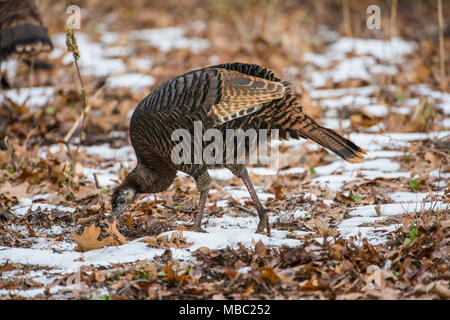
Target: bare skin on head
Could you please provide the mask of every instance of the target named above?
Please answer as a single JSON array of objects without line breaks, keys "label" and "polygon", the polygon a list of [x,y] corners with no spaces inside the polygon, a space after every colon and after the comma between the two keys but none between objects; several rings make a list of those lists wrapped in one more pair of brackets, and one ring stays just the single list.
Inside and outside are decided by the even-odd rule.
[{"label": "bare skin on head", "polygon": [[112,210],[115,217],[119,216],[126,211],[133,201],[134,199],[136,194],[136,190],[133,188],[129,186],[118,186],[113,193],[111,200],[112,206]]}]

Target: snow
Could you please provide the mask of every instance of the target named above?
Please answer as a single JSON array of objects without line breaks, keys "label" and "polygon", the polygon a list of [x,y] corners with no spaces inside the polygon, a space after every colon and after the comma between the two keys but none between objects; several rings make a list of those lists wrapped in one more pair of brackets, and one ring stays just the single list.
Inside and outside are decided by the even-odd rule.
[{"label": "snow", "polygon": [[324,175],[313,179],[311,182],[312,185],[317,185],[325,187],[326,186],[333,190],[334,191],[339,191],[344,184],[351,181],[360,180],[360,179],[353,177],[354,176],[339,174],[341,175]]},{"label": "snow", "polygon": [[363,107],[363,111],[376,117],[382,117],[387,115],[389,111],[387,107],[385,105],[381,105],[377,104],[379,105],[367,105]]},{"label": "snow", "polygon": [[[143,238],[138,238],[123,245],[103,248],[82,253],[71,250],[65,250],[63,254],[55,252],[56,245],[50,242],[51,248],[14,248],[0,247],[0,263],[11,262],[56,268],[64,272],[70,272],[78,269],[83,265],[106,266],[117,263],[124,263],[147,259],[152,260],[157,256],[162,255],[165,249],[149,248],[146,243],[142,242]],[[180,249],[171,249],[174,258],[184,260],[193,260],[191,253],[206,244],[211,249],[220,249],[230,247],[237,248],[238,241],[247,246],[253,246],[254,242],[261,240],[266,244],[276,246],[287,245],[296,246],[300,241],[286,238],[288,231],[274,230],[271,237],[255,233],[258,218],[253,216],[239,217],[224,216],[221,218],[211,217],[205,227],[208,233],[203,233],[184,231],[183,234],[189,242],[194,243],[191,247]],[[163,233],[171,236],[172,231]]]},{"label": "snow", "polygon": [[334,82],[337,83],[345,80],[352,79],[357,79],[368,80],[370,77],[370,73],[368,69],[369,66],[372,66],[376,63],[374,58],[370,57],[356,57],[340,62],[333,70],[329,71],[331,75]]},{"label": "snow", "polygon": [[[328,79],[331,79],[335,84],[346,80],[353,79],[370,80],[375,74],[385,74],[394,75],[398,73],[398,68],[391,63],[401,63],[403,56],[407,55],[413,52],[418,46],[414,43],[405,41],[400,38],[394,38],[390,41],[373,39],[341,38],[326,48],[325,54],[304,53],[304,61],[309,64],[306,69],[309,81],[305,83],[306,89],[310,89],[319,88],[327,84]],[[338,61],[337,65],[330,69],[323,71],[318,71],[309,67],[315,66],[321,68],[329,67],[334,61]],[[346,58],[349,53],[357,55],[356,57]],[[378,60],[389,64],[377,63]],[[317,98],[314,92],[312,97]]]},{"label": "snow", "polygon": [[276,175],[277,172],[274,170],[269,169],[260,167],[256,168],[248,168],[248,172],[253,174],[260,175]]},{"label": "snow", "polygon": [[16,76],[17,70],[19,66],[19,62],[16,60],[9,60],[5,61],[2,61],[0,65],[0,72],[4,72],[6,73],[6,77],[10,79],[14,78]]},{"label": "snow", "polygon": [[[89,35],[82,33],[76,33],[77,43],[78,41],[78,47],[80,54],[80,59],[78,62],[81,69],[81,73],[84,75],[90,75],[98,77],[107,76],[113,74],[122,73],[126,72],[127,68],[124,62],[118,58],[108,58],[105,54],[106,52],[101,44],[91,41]],[[53,41],[55,45],[65,49],[65,34],[58,34],[53,37]],[[74,59],[71,53],[67,53],[63,58],[62,62],[67,65],[73,63]]]},{"label": "snow", "polygon": [[[23,297],[28,298],[32,298],[40,294],[44,293],[46,289],[45,287],[40,287],[42,288],[36,288],[24,290],[12,289],[14,290],[0,289],[0,295],[7,295]],[[58,285],[50,288],[50,294],[55,294],[64,289],[71,289],[71,287],[67,287]]]},{"label": "snow", "polygon": [[291,168],[279,171],[279,174],[282,175],[297,174],[301,174],[305,172],[307,170],[304,168],[298,167],[294,167],[292,168]]},{"label": "snow", "polygon": [[121,33],[108,31],[103,31],[100,39],[103,43],[110,45],[114,44],[119,40],[120,34]]},{"label": "snow", "polygon": [[[351,122],[349,119],[328,118],[327,118],[323,119],[321,119],[320,122],[321,125],[335,130],[342,129],[346,129],[350,128]],[[329,114],[327,111],[327,115]]]},{"label": "snow", "polygon": [[396,162],[394,162],[388,159],[377,159],[373,160],[368,160],[361,163],[350,163],[342,161],[336,161],[326,166],[319,166],[314,168],[315,172],[319,174],[330,174],[338,170],[345,171],[353,171],[361,169],[372,170],[391,171],[395,171],[399,169],[400,165]]},{"label": "snow", "polygon": [[325,108],[342,108],[346,106],[363,106],[373,103],[372,99],[365,96],[361,96],[357,95],[354,96],[349,95],[334,99],[324,99],[320,101],[321,106]]},{"label": "snow", "polygon": [[[226,186],[222,189],[235,199],[240,201],[242,205],[244,203],[243,199],[246,198],[250,198],[250,196],[246,188],[244,187],[236,187]],[[255,186],[259,199],[263,202],[267,201],[270,198],[275,198],[274,194],[269,193],[259,192],[257,191],[261,188],[257,186]]]},{"label": "snow", "polygon": [[87,179],[89,181],[95,183],[94,173],[97,177],[97,180],[99,184],[100,187],[105,187],[117,185],[120,181],[117,174],[118,170],[117,168],[100,169],[83,167],[83,174]]},{"label": "snow", "polygon": [[312,52],[308,52],[304,54],[303,58],[304,62],[311,63],[315,65],[320,68],[325,68],[329,66],[330,64],[330,60],[326,56],[318,54],[310,53]]},{"label": "snow", "polygon": [[[435,202],[409,203],[403,203],[385,204],[380,206],[380,211],[383,216],[397,215],[405,213],[410,213],[419,212],[425,210],[443,210],[448,209],[449,204],[441,201],[433,201]],[[376,217],[377,213],[375,209],[376,205],[367,205],[352,210],[349,214],[353,216]]]},{"label": "snow", "polygon": [[208,169],[208,172],[211,177],[211,178],[224,181],[232,179],[234,176],[232,172],[228,169],[224,168],[220,169]]},{"label": "snow", "polygon": [[[413,202],[420,203],[427,199],[428,198],[430,198],[430,193],[424,192],[420,193],[420,192],[415,193],[413,192],[395,192],[386,194],[389,197],[394,201],[397,202]],[[436,192],[432,194],[434,195],[432,196],[442,196],[444,192]]]},{"label": "snow", "polygon": [[[31,248],[16,248],[0,247],[0,263],[9,262],[55,268],[62,273],[79,269],[82,265],[107,266],[117,263],[124,263],[147,259],[151,260],[163,253],[165,249],[150,248],[139,238],[120,246],[107,247],[82,253],[74,251],[74,244],[56,244],[43,238],[40,244]],[[277,247],[283,245],[294,246],[300,244],[299,240],[285,238],[289,231],[273,230],[271,237],[254,233],[258,220],[257,216],[233,216],[225,215],[221,217],[210,217],[204,227],[208,233],[201,233],[186,231],[182,232],[189,243],[193,243],[191,247],[180,249],[171,249],[174,258],[188,261],[194,259],[191,253],[206,244],[211,249],[219,249],[228,247],[237,248],[239,242],[245,246],[253,247],[254,243],[260,240],[266,245]],[[350,212],[351,218],[345,220],[338,226],[342,235],[347,238],[351,236],[355,237],[360,234],[374,244],[381,243],[385,234],[399,227],[397,224],[384,227],[360,227],[364,224],[380,221],[384,217],[378,217],[374,205],[357,207]],[[416,203],[408,204],[384,204],[380,206],[381,215],[397,215],[406,212],[434,209],[442,209],[449,206],[443,202],[427,202],[420,205]],[[308,215],[307,211],[297,209],[292,212],[283,211],[276,215],[270,215],[270,223],[283,220],[302,219]],[[67,249],[62,253],[58,253],[55,249]],[[57,229],[51,231],[56,234],[62,231]],[[171,235],[172,231],[168,231],[163,234]]]},{"label": "snow", "polygon": [[393,224],[386,226],[377,226],[373,227],[361,226],[364,224],[368,224],[383,220],[387,216],[393,216],[408,213],[420,212],[426,210],[443,210],[448,209],[449,205],[441,201],[419,203],[427,197],[419,195],[415,200],[409,193],[395,193],[393,194],[387,194],[394,200],[403,201],[408,200],[412,200],[416,201],[420,198],[419,202],[384,204],[379,205],[381,216],[378,215],[374,205],[361,206],[350,211],[351,218],[343,220],[338,227],[341,235],[346,238],[352,237],[361,239],[366,238],[373,245],[384,243],[386,239],[385,235],[401,227],[401,224]]},{"label": "snow", "polygon": [[413,141],[417,141],[429,139],[434,140],[440,139],[450,134],[450,131],[437,131],[439,132],[419,133],[391,133],[379,134],[357,133],[351,133],[348,138],[367,151],[372,151],[379,150],[385,147],[394,148],[398,148],[408,146],[408,142]]},{"label": "snow", "polygon": [[395,88],[393,86],[389,87],[384,87],[372,85],[369,86],[365,86],[349,88],[329,89],[315,89],[310,92],[311,99],[318,99],[338,97],[347,95],[352,96],[368,96],[373,94],[381,90],[382,88],[392,90]]},{"label": "snow", "polygon": [[185,29],[178,27],[167,27],[169,28],[149,29],[141,29],[130,32],[129,37],[130,40],[141,40],[158,49],[163,52],[168,52],[173,49],[188,48],[194,53],[198,53],[210,47],[210,44],[208,40],[195,37],[193,38],[189,38],[185,37]]},{"label": "snow", "polygon": [[107,84],[111,89],[122,87],[126,87],[131,89],[134,91],[138,91],[142,89],[148,89],[156,83],[155,79],[151,76],[143,74],[137,73],[127,73],[124,74],[112,76],[107,79]]},{"label": "snow", "polygon": [[31,87],[33,88],[21,87],[23,88],[5,90],[0,96],[0,102],[6,99],[5,98],[10,100],[16,104],[20,106],[25,104],[26,106],[31,107],[30,110],[33,111],[37,109],[32,107],[41,107],[47,105],[53,98],[55,91],[54,87]]},{"label": "snow", "polygon": [[133,49],[131,47],[119,46],[111,46],[113,47],[108,47],[104,49],[103,55],[106,57],[118,57],[122,56],[127,57],[131,54],[132,54]]},{"label": "snow", "polygon": [[135,155],[134,150],[131,146],[126,146],[119,148],[111,148],[109,144],[101,144],[103,145],[85,146],[82,147],[87,153],[101,157],[104,159],[111,160],[117,159],[118,160],[131,160],[135,161],[136,159]]},{"label": "snow", "polygon": [[153,67],[153,63],[150,57],[145,57],[147,58],[137,58],[133,59],[131,63],[139,70],[148,71]]},{"label": "snow", "polygon": [[[340,234],[345,238],[349,238],[352,237],[356,239],[362,239],[366,238],[371,245],[383,244],[386,240],[386,235],[392,232],[401,227],[401,225],[397,224],[387,226],[379,227],[362,227],[358,225],[349,227],[345,226],[340,226],[339,229]],[[355,241],[355,243],[360,245],[363,242],[359,241]]]},{"label": "snow", "polygon": [[[18,217],[22,217],[26,215],[29,211],[33,212],[38,211],[45,211],[49,212],[54,211],[62,211],[71,213],[75,212],[75,208],[68,207],[42,203],[33,203],[33,199],[24,198],[20,198],[18,204],[10,208],[12,214]],[[35,199],[37,198],[32,197]]]},{"label": "snow", "polygon": [[345,37],[339,39],[329,47],[329,50],[336,55],[341,55],[353,52],[357,55],[371,55],[380,60],[389,61],[396,57],[401,57],[413,52],[417,47],[416,43],[409,42],[397,37],[392,38],[392,40],[365,39],[349,38]]}]

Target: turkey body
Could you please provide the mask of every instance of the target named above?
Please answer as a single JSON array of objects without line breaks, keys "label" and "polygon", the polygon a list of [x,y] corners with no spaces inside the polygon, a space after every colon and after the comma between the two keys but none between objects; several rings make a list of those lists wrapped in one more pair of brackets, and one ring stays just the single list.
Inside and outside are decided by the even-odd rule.
[{"label": "turkey body", "polygon": [[[322,127],[303,112],[298,100],[292,95],[289,83],[277,78],[271,70],[255,64],[227,63],[189,72],[167,81],[157,88],[139,103],[133,114],[130,124],[130,137],[138,162],[136,166],[112,196],[113,211],[120,212],[117,200],[120,196],[120,190],[130,188],[137,193],[153,193],[165,191],[172,183],[178,170],[193,176],[201,195],[193,228],[201,231],[201,220],[211,180],[207,170],[213,167],[225,167],[231,170],[233,174],[243,180],[256,206],[260,221],[256,232],[270,231],[266,211],[259,200],[244,164],[224,160],[219,163],[211,163],[187,161],[187,163],[174,163],[171,150],[180,142],[171,138],[174,131],[181,128],[193,133],[194,124],[200,120],[203,131],[213,128],[223,134],[224,141],[227,129],[258,130],[262,129],[271,130],[276,128],[281,139],[296,138],[306,138],[316,142],[350,162],[362,162],[365,151],[332,130]],[[249,141],[243,140],[248,149]],[[201,141],[202,147],[205,147],[205,141]]]},{"label": "turkey body", "polygon": [[33,0],[4,0],[0,2],[0,62],[9,58],[19,58],[28,62],[37,55],[42,52],[47,52],[53,50],[53,45],[48,35],[47,30],[43,24],[38,10]]}]

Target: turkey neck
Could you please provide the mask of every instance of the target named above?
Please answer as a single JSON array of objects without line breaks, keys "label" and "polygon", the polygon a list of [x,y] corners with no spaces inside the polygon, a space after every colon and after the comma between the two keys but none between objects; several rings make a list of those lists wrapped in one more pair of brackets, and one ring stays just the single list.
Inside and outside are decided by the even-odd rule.
[{"label": "turkey neck", "polygon": [[176,176],[176,172],[172,169],[165,168],[161,167],[151,167],[138,162],[137,166],[128,174],[123,184],[133,187],[138,193],[156,193],[165,191],[173,182]]}]

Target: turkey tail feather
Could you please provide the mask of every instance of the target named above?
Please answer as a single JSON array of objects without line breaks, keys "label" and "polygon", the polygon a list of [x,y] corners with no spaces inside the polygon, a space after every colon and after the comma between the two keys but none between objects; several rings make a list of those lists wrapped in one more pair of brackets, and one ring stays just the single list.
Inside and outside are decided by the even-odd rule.
[{"label": "turkey tail feather", "polygon": [[311,140],[332,151],[348,162],[353,163],[358,163],[364,161],[364,155],[367,154],[365,150],[359,147],[351,141],[343,137],[333,130],[323,127],[318,124],[311,118],[305,114],[302,120],[298,121],[294,127],[297,126],[298,134],[303,137]]}]

